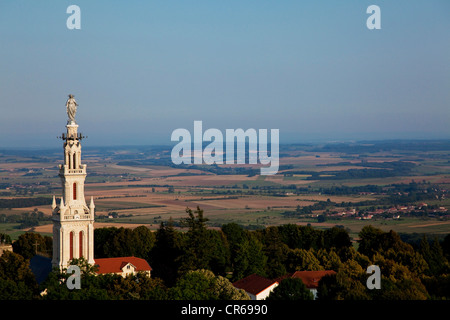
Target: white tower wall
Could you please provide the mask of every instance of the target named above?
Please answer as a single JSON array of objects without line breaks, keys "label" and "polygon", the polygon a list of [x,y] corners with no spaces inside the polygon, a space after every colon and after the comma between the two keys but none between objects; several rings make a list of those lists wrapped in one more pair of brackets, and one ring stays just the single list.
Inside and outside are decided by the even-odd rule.
[{"label": "white tower wall", "polygon": [[89,208],[86,204],[84,193],[84,184],[86,176],[86,164],[81,164],[81,144],[82,136],[77,133],[78,126],[74,121],[70,121],[66,126],[67,130],[67,134],[62,136],[64,143],[64,164],[59,166],[59,175],[61,179],[63,192],[61,200],[58,206],[54,200],[52,207],[53,211],[52,219],[53,221],[53,254],[52,265],[61,269],[67,268],[71,259],[83,257],[91,264],[94,264],[94,205],[92,197]]}]

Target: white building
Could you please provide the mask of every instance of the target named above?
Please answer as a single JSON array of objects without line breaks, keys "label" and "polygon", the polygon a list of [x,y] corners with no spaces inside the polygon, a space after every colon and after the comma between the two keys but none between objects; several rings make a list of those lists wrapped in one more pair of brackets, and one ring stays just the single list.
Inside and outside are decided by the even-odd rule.
[{"label": "white building", "polygon": [[86,164],[82,164],[81,153],[81,141],[83,137],[78,131],[78,125],[75,121],[76,103],[71,94],[67,104],[67,108],[69,119],[66,126],[67,133],[62,135],[64,154],[64,163],[59,166],[59,175],[61,179],[63,192],[59,204],[53,196],[52,210],[53,232],[53,255],[51,265],[62,270],[67,268],[71,260],[83,257],[88,263],[99,267],[97,274],[108,273],[114,273],[124,276],[142,271],[149,276],[152,269],[145,259],[134,257],[125,257],[94,259],[94,214],[95,206],[92,196],[88,207],[86,203],[84,193],[84,184],[86,176]]},{"label": "white building", "polygon": [[94,204],[92,196],[89,207],[86,204],[84,193],[84,184],[86,176],[86,164],[82,164],[81,157],[81,141],[83,137],[77,131],[79,126],[73,121],[69,120],[66,126],[68,132],[62,135],[64,154],[64,163],[59,166],[59,175],[61,179],[63,192],[58,205],[54,196],[53,199],[52,210],[53,232],[53,253],[52,266],[62,269],[67,268],[68,262],[74,258],[79,258],[84,257],[89,264],[94,264]]},{"label": "white building", "polygon": [[97,272],[98,274],[113,273],[120,275],[123,277],[141,272],[145,273],[150,278],[152,269],[146,260],[139,258],[130,256],[132,257],[105,258],[99,259],[95,259],[95,263],[99,268]]},{"label": "white building", "polygon": [[278,286],[278,282],[255,274],[253,274],[248,276],[233,283],[233,286],[239,289],[243,289],[249,296],[251,300],[263,300],[268,297],[271,292],[272,292],[274,288]]}]

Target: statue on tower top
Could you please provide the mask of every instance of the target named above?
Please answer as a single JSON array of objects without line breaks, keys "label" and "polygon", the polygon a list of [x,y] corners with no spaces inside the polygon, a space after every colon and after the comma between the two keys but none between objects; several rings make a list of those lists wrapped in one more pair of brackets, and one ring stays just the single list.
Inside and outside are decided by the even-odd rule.
[{"label": "statue on tower top", "polygon": [[74,97],[74,95],[70,94],[69,93],[69,98],[66,103],[66,110],[69,118],[69,122],[74,122],[75,124],[75,117],[78,105]]}]

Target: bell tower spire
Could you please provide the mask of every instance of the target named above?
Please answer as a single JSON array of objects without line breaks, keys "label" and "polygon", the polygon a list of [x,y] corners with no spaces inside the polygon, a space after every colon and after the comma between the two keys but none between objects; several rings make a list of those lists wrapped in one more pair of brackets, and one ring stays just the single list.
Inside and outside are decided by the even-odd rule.
[{"label": "bell tower spire", "polygon": [[66,105],[67,113],[69,118],[66,126],[67,132],[60,137],[63,141],[64,161],[62,165],[59,165],[59,174],[62,184],[62,194],[60,205],[52,205],[53,213],[52,217],[53,223],[53,257],[52,264],[60,269],[67,268],[69,261],[75,258],[85,258],[89,263],[94,264],[93,243],[93,236],[94,210],[86,205],[84,193],[84,186],[86,175],[86,164],[82,164],[81,153],[81,142],[84,137],[78,132],[78,125],[75,121],[75,116],[77,104],[73,95],[69,95]]}]

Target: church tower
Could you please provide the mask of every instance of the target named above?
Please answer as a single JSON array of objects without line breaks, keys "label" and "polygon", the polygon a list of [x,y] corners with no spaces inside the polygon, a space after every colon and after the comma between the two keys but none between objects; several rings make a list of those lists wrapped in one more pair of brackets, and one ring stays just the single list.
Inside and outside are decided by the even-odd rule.
[{"label": "church tower", "polygon": [[59,174],[62,184],[62,195],[58,205],[54,196],[53,199],[52,210],[53,232],[53,253],[52,266],[62,269],[68,267],[70,260],[83,257],[89,264],[94,264],[94,209],[95,207],[92,196],[88,207],[86,204],[84,193],[84,184],[86,176],[86,164],[82,164],[81,155],[81,141],[84,137],[78,132],[78,125],[75,121],[75,116],[77,104],[72,94],[70,95],[66,105],[67,112],[69,119],[66,126],[67,132],[60,137],[63,141],[64,157],[64,164],[59,165]]}]

